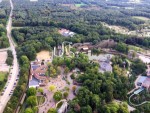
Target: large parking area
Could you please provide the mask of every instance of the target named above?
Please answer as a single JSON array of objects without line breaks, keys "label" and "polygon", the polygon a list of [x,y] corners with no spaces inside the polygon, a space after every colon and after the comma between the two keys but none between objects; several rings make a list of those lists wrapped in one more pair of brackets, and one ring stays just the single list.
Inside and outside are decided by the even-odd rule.
[{"label": "large parking area", "polygon": [[0,52],[0,71],[7,72],[9,71],[9,66],[5,63],[7,58],[7,51],[2,51],[4,52]]}]

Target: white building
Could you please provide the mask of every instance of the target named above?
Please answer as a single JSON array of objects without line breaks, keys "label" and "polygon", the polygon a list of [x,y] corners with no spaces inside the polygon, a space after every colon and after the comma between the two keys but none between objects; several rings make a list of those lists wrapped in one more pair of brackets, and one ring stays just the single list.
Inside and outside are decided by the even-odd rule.
[{"label": "white building", "polygon": [[68,105],[67,101],[65,101],[60,108],[59,107],[58,113],[66,113]]}]

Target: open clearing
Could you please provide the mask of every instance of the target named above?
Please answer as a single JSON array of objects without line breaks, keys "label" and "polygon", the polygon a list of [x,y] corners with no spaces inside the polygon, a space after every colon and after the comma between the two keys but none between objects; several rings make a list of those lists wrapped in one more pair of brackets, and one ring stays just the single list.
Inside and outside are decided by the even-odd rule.
[{"label": "open clearing", "polygon": [[38,53],[37,54],[37,59],[40,60],[50,60],[51,56],[51,53],[48,51],[44,50]]},{"label": "open clearing", "polygon": [[0,52],[0,71],[7,72],[9,71],[9,66],[5,63],[7,58],[7,51],[3,51],[5,52]]},{"label": "open clearing", "polygon": [[133,16],[133,18],[141,20],[146,21],[150,20],[150,18],[139,16]]},{"label": "open clearing", "polygon": [[80,4],[75,4],[76,8],[77,7],[85,6],[87,4],[82,3]]},{"label": "open clearing", "polygon": [[[63,6],[68,7],[73,10],[100,10],[102,8],[100,7],[95,5],[91,5],[89,6],[85,4],[60,4]],[[82,7],[82,6],[86,6],[87,7]]]},{"label": "open clearing", "polygon": [[0,81],[4,81],[5,77],[7,76],[7,72],[0,72]]},{"label": "open clearing", "polygon": [[145,50],[139,47],[134,46],[132,45],[127,46],[130,47],[128,48],[137,52],[139,52],[140,51],[145,52]]}]

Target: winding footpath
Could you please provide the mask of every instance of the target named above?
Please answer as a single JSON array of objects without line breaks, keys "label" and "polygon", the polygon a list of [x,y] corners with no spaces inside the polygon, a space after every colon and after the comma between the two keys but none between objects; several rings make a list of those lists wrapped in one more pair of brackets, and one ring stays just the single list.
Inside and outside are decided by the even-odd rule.
[{"label": "winding footpath", "polygon": [[133,104],[131,101],[131,97],[135,95],[136,94],[132,94],[129,98],[129,102],[132,106],[137,107],[147,103],[150,103],[150,101],[145,101],[139,104]]},{"label": "winding footpath", "polygon": [[13,65],[11,70],[10,71],[11,75],[10,73],[11,79],[8,80],[7,84],[7,88],[5,90],[3,95],[1,96],[0,97],[0,113],[3,113],[5,107],[7,103],[11,97],[12,96],[9,96],[10,93],[13,88],[14,84],[16,81],[17,76],[19,73],[19,67],[17,57],[15,48],[15,44],[11,36],[12,22],[13,8],[14,8],[13,5],[12,0],[10,0],[11,9],[10,13],[9,18],[6,29],[7,31],[7,36],[9,40],[10,45],[10,49],[12,52],[14,58],[13,61]]}]

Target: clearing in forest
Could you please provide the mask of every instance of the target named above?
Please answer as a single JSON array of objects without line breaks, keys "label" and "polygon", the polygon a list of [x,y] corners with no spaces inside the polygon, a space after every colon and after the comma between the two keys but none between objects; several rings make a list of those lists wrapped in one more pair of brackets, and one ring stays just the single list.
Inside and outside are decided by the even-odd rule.
[{"label": "clearing in forest", "polygon": [[37,59],[40,60],[50,60],[51,58],[51,53],[48,51],[44,50],[38,53],[37,54]]},{"label": "clearing in forest", "polygon": [[7,76],[7,72],[0,72],[0,81],[4,81],[4,80]]},{"label": "clearing in forest", "polygon": [[87,5],[83,3],[79,3],[81,4],[75,4],[76,7],[81,7]]},{"label": "clearing in forest", "polygon": [[133,18],[141,20],[146,21],[150,20],[150,18],[139,16],[133,16]]}]

